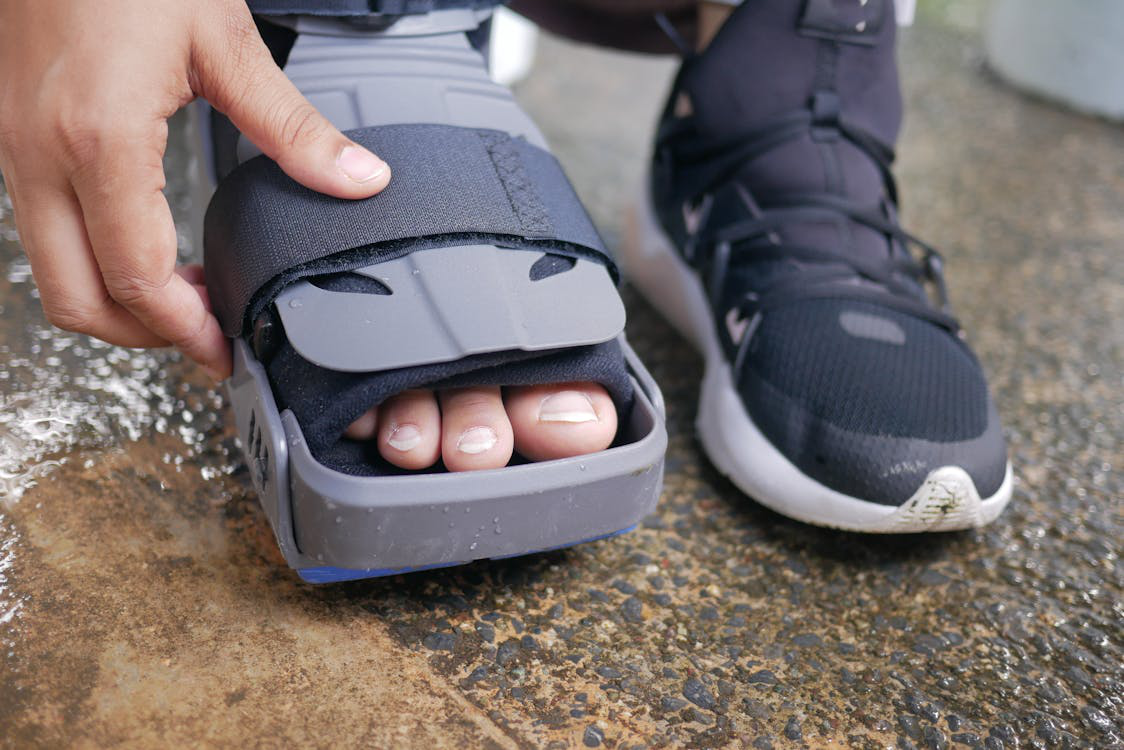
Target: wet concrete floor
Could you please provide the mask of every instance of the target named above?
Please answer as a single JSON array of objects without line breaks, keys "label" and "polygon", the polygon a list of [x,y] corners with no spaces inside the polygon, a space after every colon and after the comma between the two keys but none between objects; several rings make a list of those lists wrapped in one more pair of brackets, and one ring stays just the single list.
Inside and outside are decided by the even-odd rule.
[{"label": "wet concrete floor", "polygon": [[[1124,568],[1121,563],[1124,414],[1124,128],[1060,111],[1007,90],[984,71],[976,15],[925,12],[901,50],[909,112],[899,167],[909,228],[947,250],[954,301],[989,372],[1006,423],[1019,480],[1011,508],[988,529],[926,537],[872,537],[819,530],[786,520],[745,499],[704,461],[691,434],[700,361],[644,304],[631,299],[631,337],[666,391],[672,436],[665,493],[658,511],[633,534],[567,551],[437,572],[318,588],[300,584],[284,565],[251,490],[218,395],[199,371],[170,354],[123,351],[50,329],[40,314],[5,195],[0,202],[0,745],[10,747],[198,745],[428,747],[1120,747],[1124,736]],[[573,48],[548,39],[522,97],[543,124],[611,243],[617,243],[671,63]],[[179,142],[170,156],[172,203],[186,217],[185,150]]]}]

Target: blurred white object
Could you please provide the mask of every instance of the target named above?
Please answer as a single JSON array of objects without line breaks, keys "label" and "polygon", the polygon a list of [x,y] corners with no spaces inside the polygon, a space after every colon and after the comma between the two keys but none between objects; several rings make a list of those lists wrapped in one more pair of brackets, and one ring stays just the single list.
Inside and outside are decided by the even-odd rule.
[{"label": "blurred white object", "polygon": [[916,0],[895,0],[896,21],[899,26],[911,26],[914,20],[916,7]]},{"label": "blurred white object", "polygon": [[501,6],[493,15],[489,53],[489,67],[493,80],[507,86],[513,85],[527,76],[533,64],[537,42],[538,30],[534,23]]},{"label": "blurred white object", "polygon": [[1124,3],[1119,0],[1084,0],[1080,2],[1051,0],[998,0],[987,30],[987,51],[990,64],[998,74],[1016,86],[1068,105],[1079,110],[1116,119],[1124,119]]}]

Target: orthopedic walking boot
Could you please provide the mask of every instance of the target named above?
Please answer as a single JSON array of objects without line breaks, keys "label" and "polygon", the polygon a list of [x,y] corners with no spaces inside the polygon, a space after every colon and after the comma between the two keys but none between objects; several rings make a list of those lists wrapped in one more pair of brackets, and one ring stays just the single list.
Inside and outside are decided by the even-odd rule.
[{"label": "orthopedic walking boot", "polygon": [[[285,558],[306,581],[327,582],[382,575],[563,547],[626,531],[653,509],[659,495],[666,442],[661,394],[622,336],[625,312],[615,286],[617,268],[541,134],[504,88],[490,79],[477,43],[488,9],[456,8],[396,16],[362,15],[352,19],[283,16],[262,31],[294,85],[350,138],[380,155],[394,170],[388,188],[366,200],[338,200],[303,188],[216,117],[210,130],[218,184],[205,218],[205,270],[214,311],[235,346],[230,398],[250,474]],[[536,462],[518,456],[504,468],[449,472],[441,462],[413,472],[388,464],[372,441],[348,439],[348,426],[390,397],[413,390],[575,383],[601,383],[619,415],[617,435],[606,451]],[[577,422],[582,411],[552,416]]]}]

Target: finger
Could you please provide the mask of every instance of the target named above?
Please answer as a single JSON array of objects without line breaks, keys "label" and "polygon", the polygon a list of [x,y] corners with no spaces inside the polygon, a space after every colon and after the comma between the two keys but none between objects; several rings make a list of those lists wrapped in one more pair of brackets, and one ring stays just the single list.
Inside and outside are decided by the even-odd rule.
[{"label": "finger", "polygon": [[183,353],[209,370],[214,377],[225,377],[231,370],[230,344],[192,284],[176,273],[176,233],[170,210],[162,191],[164,184],[162,157],[166,123],[152,123],[152,131],[119,139],[104,137],[71,175],[92,249],[109,295],[158,336],[179,348]]},{"label": "finger", "polygon": [[295,180],[316,191],[337,197],[355,199],[368,197],[382,190],[390,180],[390,169],[380,158],[347,138],[304,97],[276,64],[253,24],[249,13],[243,6],[238,17],[224,27],[212,25],[197,30],[197,93],[226,115],[238,129]]},{"label": "finger", "polygon": [[203,285],[192,284],[191,286],[198,296],[208,314],[214,314],[214,312],[209,299],[209,295],[206,287]]},{"label": "finger", "polygon": [[185,264],[177,266],[176,273],[194,286],[205,286],[205,274],[202,266],[198,264]]},{"label": "finger", "polygon": [[213,314],[213,308],[210,301],[208,291],[205,282],[205,278],[202,266],[195,264],[177,266],[176,273],[189,283],[199,296],[205,308],[208,312]]},{"label": "finger", "polygon": [[381,455],[389,462],[402,468],[416,470],[432,466],[440,456],[441,444],[441,416],[435,396],[431,391],[411,390],[399,394],[389,399],[379,407],[378,447]]},{"label": "finger", "polygon": [[14,206],[22,243],[30,261],[46,317],[54,326],[70,331],[90,335],[112,344],[129,347],[167,346],[168,342],[155,334],[111,297],[106,289],[89,244],[79,204],[69,187],[64,190],[32,183],[32,185],[21,184],[19,202]]},{"label": "finger", "polygon": [[473,387],[441,391],[440,396],[442,423],[442,455],[446,466],[451,472],[504,467],[511,458],[513,450],[512,428],[504,410],[499,387]]}]

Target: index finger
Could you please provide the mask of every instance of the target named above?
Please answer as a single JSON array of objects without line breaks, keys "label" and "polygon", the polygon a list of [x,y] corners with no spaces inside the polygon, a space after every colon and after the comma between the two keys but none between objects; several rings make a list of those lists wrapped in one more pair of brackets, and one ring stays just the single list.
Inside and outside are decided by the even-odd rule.
[{"label": "index finger", "polygon": [[146,327],[221,378],[231,371],[230,344],[193,285],[175,272],[177,248],[175,228],[170,208],[163,193],[164,176],[160,149],[146,148],[141,140],[127,139],[95,150],[88,162],[72,174],[72,183],[82,209],[91,246],[110,296],[133,314]]}]

